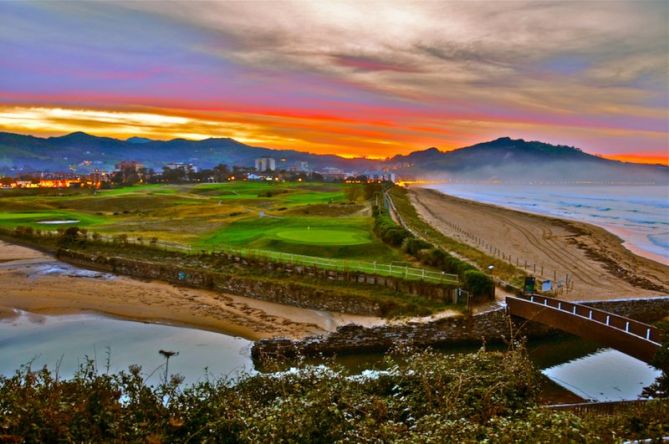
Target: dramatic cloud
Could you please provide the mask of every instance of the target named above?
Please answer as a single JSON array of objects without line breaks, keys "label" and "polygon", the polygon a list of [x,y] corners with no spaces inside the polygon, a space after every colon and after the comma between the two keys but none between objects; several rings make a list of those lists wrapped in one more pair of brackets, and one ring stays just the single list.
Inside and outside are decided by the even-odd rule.
[{"label": "dramatic cloud", "polygon": [[[161,2],[150,1],[90,2],[0,3],[0,45],[5,55],[0,62],[0,102],[24,118],[0,121],[4,128],[50,134],[63,128],[48,114],[25,118],[32,108],[84,111],[86,118],[71,121],[110,135],[151,134],[155,137],[224,135],[254,144],[322,152],[383,156],[434,145],[448,149],[504,135],[577,145],[589,151],[616,156],[637,154],[659,158],[667,155],[669,36],[669,2],[608,1],[583,2],[516,1],[391,2],[289,1]],[[150,119],[114,124],[95,116],[112,110],[116,115],[151,114],[186,118],[186,122],[156,126]]]}]

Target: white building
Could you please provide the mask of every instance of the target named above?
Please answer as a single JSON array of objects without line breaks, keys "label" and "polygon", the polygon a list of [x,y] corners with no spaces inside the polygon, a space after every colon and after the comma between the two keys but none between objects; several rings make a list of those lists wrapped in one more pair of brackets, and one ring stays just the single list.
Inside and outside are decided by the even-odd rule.
[{"label": "white building", "polygon": [[256,171],[262,172],[271,171],[276,171],[276,162],[274,158],[270,157],[262,157],[255,160],[255,167]]},{"label": "white building", "polygon": [[192,164],[188,163],[172,162],[173,163],[169,163],[165,164],[165,168],[168,168],[172,170],[182,170],[185,172],[192,173],[196,173],[198,172],[198,168]]}]

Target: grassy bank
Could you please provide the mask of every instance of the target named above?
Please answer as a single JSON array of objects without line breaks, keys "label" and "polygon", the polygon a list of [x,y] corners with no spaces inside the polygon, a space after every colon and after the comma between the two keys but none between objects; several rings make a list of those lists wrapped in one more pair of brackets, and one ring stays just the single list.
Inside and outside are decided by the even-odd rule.
[{"label": "grassy bank", "polygon": [[[180,267],[184,269],[212,273],[221,278],[228,277],[262,284],[266,288],[277,287],[293,288],[295,293],[314,294],[314,304],[318,305],[319,298],[329,297],[343,301],[359,302],[380,307],[376,314],[389,317],[417,315],[427,315],[448,308],[456,308],[446,301],[420,296],[386,287],[365,283],[327,279],[318,275],[298,274],[287,274],[283,272],[251,264],[243,265],[231,262],[220,255],[204,252],[200,254],[190,254],[149,245],[140,245],[121,241],[113,243],[81,238],[69,239],[59,235],[49,236],[30,234],[2,229],[0,233],[0,239],[21,244],[54,254],[61,248],[90,255],[139,261],[151,266],[159,267],[161,263],[171,267]],[[95,264],[91,263],[91,267],[95,268]],[[327,306],[327,301],[322,302]]]}]

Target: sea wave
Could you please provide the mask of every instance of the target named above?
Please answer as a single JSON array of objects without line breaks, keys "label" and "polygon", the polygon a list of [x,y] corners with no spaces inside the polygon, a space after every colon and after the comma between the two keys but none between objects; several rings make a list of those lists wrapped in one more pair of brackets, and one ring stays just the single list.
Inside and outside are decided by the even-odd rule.
[{"label": "sea wave", "polygon": [[655,245],[663,248],[669,250],[669,232],[665,232],[665,233],[656,234],[647,236],[651,243]]},{"label": "sea wave", "polygon": [[666,187],[653,186],[633,187],[609,186],[587,186],[578,188],[571,186],[539,186],[531,188],[514,185],[450,184],[434,186],[440,191],[459,197],[502,206],[523,211],[593,223],[616,232],[629,244],[654,255],[669,257],[669,240],[667,236],[667,226],[669,226],[669,195]]}]

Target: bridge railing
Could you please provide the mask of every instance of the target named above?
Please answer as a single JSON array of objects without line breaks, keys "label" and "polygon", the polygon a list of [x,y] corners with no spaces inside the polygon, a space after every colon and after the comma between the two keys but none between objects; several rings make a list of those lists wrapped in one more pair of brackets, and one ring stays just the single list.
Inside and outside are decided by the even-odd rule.
[{"label": "bridge railing", "polygon": [[662,332],[658,329],[650,325],[619,315],[594,308],[589,307],[585,305],[543,296],[539,295],[522,296],[531,302],[560,310],[574,315],[594,321],[639,337],[646,340],[659,344],[662,340]]},{"label": "bridge railing", "polygon": [[642,407],[648,403],[664,403],[669,402],[667,399],[657,399],[655,400],[630,400],[616,401],[594,402],[590,402],[571,404],[561,404],[544,406],[543,408],[546,409],[560,411],[569,411],[578,414],[585,414],[592,413],[610,415],[624,411],[631,410]]}]

